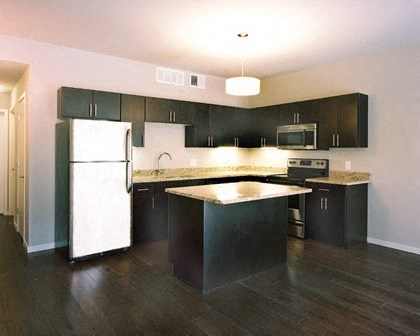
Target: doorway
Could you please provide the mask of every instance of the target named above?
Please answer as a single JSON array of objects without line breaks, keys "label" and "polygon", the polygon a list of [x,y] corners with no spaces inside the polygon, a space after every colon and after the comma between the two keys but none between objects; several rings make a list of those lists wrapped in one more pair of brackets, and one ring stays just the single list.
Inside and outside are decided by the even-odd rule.
[{"label": "doorway", "polygon": [[17,202],[16,207],[17,229],[23,240],[24,244],[26,244],[26,207],[25,196],[26,164],[25,156],[26,154],[26,143],[25,139],[26,129],[26,95],[24,92],[18,100],[17,111],[17,150],[16,154],[17,194],[16,200]]}]

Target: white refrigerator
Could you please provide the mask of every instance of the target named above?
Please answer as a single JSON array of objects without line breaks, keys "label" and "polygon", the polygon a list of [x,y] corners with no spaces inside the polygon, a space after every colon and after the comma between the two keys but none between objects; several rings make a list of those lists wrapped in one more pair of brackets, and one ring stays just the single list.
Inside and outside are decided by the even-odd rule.
[{"label": "white refrigerator", "polygon": [[132,198],[131,194],[132,184],[132,162],[131,123],[94,120],[72,119],[70,121],[69,164],[69,256],[72,261],[82,257],[93,256],[108,251],[127,248],[132,245]]}]

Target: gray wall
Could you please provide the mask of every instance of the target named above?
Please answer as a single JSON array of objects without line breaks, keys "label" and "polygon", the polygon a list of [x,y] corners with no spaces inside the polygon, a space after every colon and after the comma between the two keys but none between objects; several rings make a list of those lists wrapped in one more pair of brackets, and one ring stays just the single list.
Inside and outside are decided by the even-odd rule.
[{"label": "gray wall", "polygon": [[[376,243],[410,251],[420,254],[420,222],[418,218],[420,201],[420,141],[418,136],[420,128],[420,46],[412,48],[370,56],[265,80],[261,89],[262,93],[251,101],[253,106],[260,106],[353,92],[361,92],[369,95],[369,149],[333,149],[329,151],[276,153],[271,158],[272,162],[284,162],[286,156],[329,157],[333,170],[344,170],[344,161],[349,160],[352,164],[352,171],[371,172],[373,181],[369,187],[369,224],[368,231],[369,241]],[[254,151],[254,163],[260,162],[261,152]]]}]

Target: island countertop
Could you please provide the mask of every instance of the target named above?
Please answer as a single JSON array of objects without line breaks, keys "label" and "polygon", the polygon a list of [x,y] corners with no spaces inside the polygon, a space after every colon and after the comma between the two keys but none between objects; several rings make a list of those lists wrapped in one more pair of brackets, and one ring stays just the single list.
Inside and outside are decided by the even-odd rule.
[{"label": "island countertop", "polygon": [[256,182],[237,182],[233,183],[227,183],[186,187],[172,188],[165,189],[166,192],[177,195],[214,203],[219,204],[229,204],[259,200],[293,195],[306,193],[310,193],[312,189],[295,186],[271,184]]}]

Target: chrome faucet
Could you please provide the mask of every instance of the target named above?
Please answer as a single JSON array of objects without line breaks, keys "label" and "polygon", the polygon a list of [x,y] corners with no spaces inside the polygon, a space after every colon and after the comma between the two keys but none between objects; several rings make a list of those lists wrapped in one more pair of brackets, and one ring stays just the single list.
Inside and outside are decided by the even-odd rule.
[{"label": "chrome faucet", "polygon": [[158,158],[157,167],[157,175],[163,174],[163,173],[160,169],[160,160],[162,156],[167,155],[171,161],[172,159],[172,158],[170,154],[166,152],[164,152],[160,154]]}]

